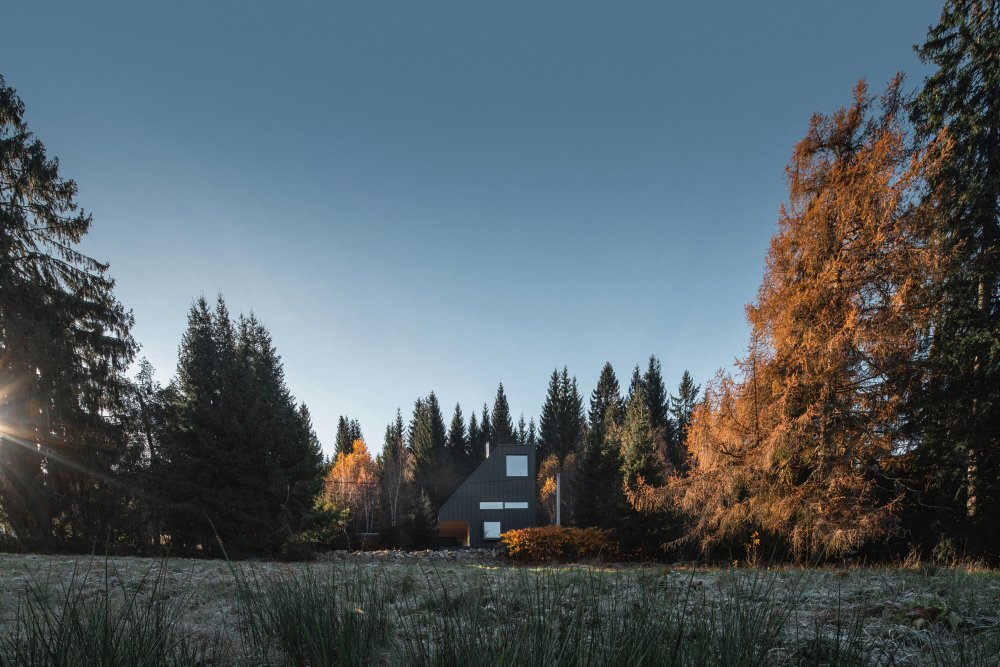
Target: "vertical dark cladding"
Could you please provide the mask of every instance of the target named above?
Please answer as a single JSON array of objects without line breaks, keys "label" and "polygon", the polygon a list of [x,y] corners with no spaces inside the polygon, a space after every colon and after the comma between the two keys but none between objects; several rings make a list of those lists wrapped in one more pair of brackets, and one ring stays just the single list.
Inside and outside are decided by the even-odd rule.
[{"label": "vertical dark cladding", "polygon": [[[534,447],[516,444],[501,444],[493,447],[488,458],[481,463],[442,506],[439,512],[439,523],[450,522],[469,522],[469,546],[474,547],[488,546],[493,540],[484,540],[484,522],[500,522],[500,531],[535,526],[536,504],[535,481],[537,468]],[[507,476],[507,456],[527,456],[527,476]],[[482,502],[505,503],[527,503],[527,507],[522,509],[479,509]]]}]

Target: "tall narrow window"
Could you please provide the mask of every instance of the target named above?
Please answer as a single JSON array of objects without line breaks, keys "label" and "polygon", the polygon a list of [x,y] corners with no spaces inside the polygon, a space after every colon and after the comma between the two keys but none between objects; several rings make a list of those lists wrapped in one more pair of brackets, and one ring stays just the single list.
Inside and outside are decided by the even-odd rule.
[{"label": "tall narrow window", "polygon": [[506,473],[508,477],[528,477],[528,457],[525,455],[508,455],[506,458]]}]

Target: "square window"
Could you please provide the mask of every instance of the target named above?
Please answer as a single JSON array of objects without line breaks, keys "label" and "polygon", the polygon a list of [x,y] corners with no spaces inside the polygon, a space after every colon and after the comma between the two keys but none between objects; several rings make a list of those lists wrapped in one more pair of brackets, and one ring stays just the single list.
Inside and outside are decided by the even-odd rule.
[{"label": "square window", "polygon": [[508,477],[528,477],[528,455],[508,455],[506,458],[506,473]]},{"label": "square window", "polygon": [[504,509],[528,509],[528,502],[524,501],[516,501],[514,502],[504,502]]},{"label": "square window", "polygon": [[483,524],[483,539],[488,540],[499,540],[501,532],[501,523],[498,521],[485,521]]},{"label": "square window", "polygon": [[504,509],[504,502],[495,501],[481,501],[479,504],[479,510],[499,510]]}]

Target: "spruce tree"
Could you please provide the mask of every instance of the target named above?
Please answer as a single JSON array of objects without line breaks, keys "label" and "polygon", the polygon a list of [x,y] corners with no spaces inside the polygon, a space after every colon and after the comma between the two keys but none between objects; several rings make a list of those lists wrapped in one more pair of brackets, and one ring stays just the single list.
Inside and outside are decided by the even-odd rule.
[{"label": "spruce tree", "polygon": [[346,456],[353,451],[353,444],[355,440],[364,440],[360,425],[357,419],[351,419],[341,415],[338,420],[338,426],[335,441],[334,460],[341,454]]},{"label": "spruce tree", "polygon": [[[309,520],[314,510],[315,500],[321,489],[324,470],[323,449],[313,425],[309,408],[304,402],[297,406],[297,419],[287,421],[285,442],[278,442],[272,453],[271,486],[276,491],[280,509],[277,525],[283,540],[293,540],[307,529]],[[285,493],[283,503],[281,495],[283,489]],[[294,405],[294,398],[289,395],[289,399]]]},{"label": "spruce tree", "polygon": [[620,391],[618,380],[611,364],[606,362],[600,374],[597,385],[591,395],[588,417],[589,426],[588,441],[600,447],[604,440],[610,425],[620,423],[625,407]]},{"label": "spruce tree", "polygon": [[509,444],[516,442],[516,437],[507,399],[501,382],[498,387],[493,410],[491,424],[491,435],[494,444]]},{"label": "spruce tree", "polygon": [[541,410],[539,425],[539,449],[538,458],[542,461],[547,460],[551,455],[556,454],[560,447],[560,436],[561,398],[562,394],[558,370],[554,369],[550,377],[545,400]]},{"label": "spruce tree", "polygon": [[631,488],[636,489],[637,480],[640,475],[647,484],[655,485],[663,482],[657,463],[654,436],[654,430],[646,396],[643,387],[638,385],[627,407],[623,424],[620,428],[621,452],[621,473],[624,483]]},{"label": "spruce tree", "polygon": [[304,514],[309,511],[321,487],[322,453],[307,406],[297,404],[287,387],[282,364],[269,332],[253,313],[239,317],[236,352],[237,372],[243,375],[239,398],[242,442],[233,443],[232,452],[228,465],[236,467],[229,482],[244,478],[238,494],[228,498],[243,497],[238,507],[227,507],[227,514],[237,524],[247,551],[264,549],[273,553],[300,531]]},{"label": "spruce tree", "polygon": [[484,440],[475,412],[471,413],[469,421],[467,444],[467,459],[470,463],[470,467],[474,467],[483,459],[484,453]]},{"label": "spruce tree", "polygon": [[652,429],[662,429],[667,439],[672,440],[673,433],[669,410],[669,399],[662,376],[661,366],[660,362],[655,355],[650,355],[647,369],[643,377],[642,384],[645,393]]},{"label": "spruce tree", "polygon": [[619,448],[614,438],[615,429],[621,422],[624,408],[617,379],[611,364],[607,362],[602,369],[597,385],[591,395],[588,417],[589,427],[579,462],[576,496],[577,501],[576,520],[582,525],[595,525],[605,527],[613,525],[616,507],[620,506],[620,461]]},{"label": "spruce tree", "polygon": [[116,299],[107,265],[80,252],[79,245],[93,221],[76,203],[77,185],[60,175],[58,159],[51,158],[25,122],[23,102],[0,75],[0,339],[0,413],[4,418],[0,435],[0,504],[21,547],[42,550],[60,544],[81,548],[104,541],[115,525],[119,491],[114,488],[121,460],[127,449],[120,419],[130,384],[125,373],[137,348],[131,336],[132,316]]},{"label": "spruce tree", "polygon": [[186,329],[182,337],[176,376],[170,385],[162,448],[164,456],[163,477],[158,481],[157,488],[163,501],[171,546],[180,551],[191,550],[198,544],[214,545],[214,537],[199,502],[201,490],[210,488],[223,475],[216,457],[209,458],[224,436],[217,392],[222,384],[219,374],[220,358],[213,329],[212,312],[205,298],[201,297],[193,304],[188,313]]},{"label": "spruce tree", "polygon": [[487,404],[484,403],[481,414],[480,429],[480,439],[479,456],[485,458],[486,454],[485,449],[488,442],[490,445],[496,444],[492,430],[492,425],[491,416]]},{"label": "spruce tree", "polygon": [[460,405],[456,403],[452,418],[449,427],[447,441],[448,455],[453,463],[456,473],[460,477],[464,477],[473,463],[468,456],[469,447],[464,418]]},{"label": "spruce tree", "polygon": [[562,372],[554,370],[551,376],[545,402],[543,406],[539,424],[540,456],[543,460],[554,453],[561,462],[569,453],[580,451],[585,430],[582,401],[578,391],[576,378],[570,378],[565,366]]},{"label": "spruce tree", "polygon": [[670,397],[671,410],[676,426],[676,439],[678,450],[681,455],[681,465],[679,469],[682,470],[686,467],[687,449],[686,445],[687,435],[700,390],[700,386],[695,384],[689,372],[685,369],[678,387],[678,395]]},{"label": "spruce tree", "polygon": [[670,417],[669,402],[669,395],[666,390],[662,375],[660,362],[655,356],[651,355],[642,382],[643,389],[645,393],[656,450],[660,458],[668,463],[675,470],[680,470],[684,463],[684,454],[677,441],[675,425]]},{"label": "spruce tree", "polygon": [[162,449],[164,455],[163,478],[158,487],[162,497],[172,546],[180,551],[189,550],[214,551],[219,539],[229,554],[275,553],[301,529],[304,515],[309,512],[320,483],[322,456],[306,407],[297,405],[287,388],[281,363],[267,330],[254,316],[241,317],[235,327],[220,295],[213,313],[203,297],[192,306],[181,346],[177,377],[171,389]]},{"label": "spruce tree", "polygon": [[440,507],[454,489],[456,474],[454,463],[448,455],[446,430],[437,397],[433,391],[427,397],[416,401],[410,427],[410,451],[413,458],[413,478],[416,489],[425,491],[435,510]]},{"label": "spruce tree", "polygon": [[1000,428],[1000,326],[1000,88],[1000,4],[994,0],[946,0],[939,23],[930,29],[925,44],[917,50],[922,61],[935,67],[913,105],[912,116],[923,139],[929,142],[944,129],[951,144],[941,169],[932,175],[927,201],[934,210],[930,239],[942,243],[949,260],[933,286],[931,297],[937,306],[917,397],[920,473],[926,477],[924,506],[948,507],[937,511],[936,529],[950,531],[956,526],[965,527],[965,535],[975,546],[995,552],[1000,548]]},{"label": "spruce tree", "polygon": [[633,395],[637,392],[637,390],[643,387],[643,376],[641,373],[639,365],[635,365],[631,377],[628,391],[625,397],[624,402],[626,406],[631,403]]},{"label": "spruce tree", "polygon": [[122,421],[126,433],[127,451],[120,463],[119,473],[122,479],[124,492],[119,497],[118,514],[125,533],[120,539],[123,546],[127,544],[136,552],[143,553],[152,545],[160,545],[161,519],[153,488],[154,482],[159,479],[161,454],[160,447],[166,407],[167,393],[156,380],[153,365],[144,357],[139,363],[138,371],[125,398],[126,406]]},{"label": "spruce tree", "polygon": [[409,453],[406,447],[405,436],[405,429],[401,410],[397,409],[395,420],[386,426],[382,453],[380,459],[381,468],[379,479],[381,494],[381,506],[390,540],[400,524],[402,508],[406,498],[409,464]]},{"label": "spruce tree", "polygon": [[517,444],[526,445],[528,440],[527,424],[524,416],[522,413],[518,419],[516,435],[516,440]]}]

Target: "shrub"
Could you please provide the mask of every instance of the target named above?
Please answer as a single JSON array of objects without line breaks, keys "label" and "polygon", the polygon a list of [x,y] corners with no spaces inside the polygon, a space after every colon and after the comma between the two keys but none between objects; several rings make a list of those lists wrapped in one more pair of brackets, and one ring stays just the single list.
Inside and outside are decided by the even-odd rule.
[{"label": "shrub", "polygon": [[596,528],[578,528],[552,525],[508,531],[500,536],[507,555],[510,559],[521,562],[565,562],[591,558],[609,558],[616,550],[610,539],[610,531]]}]

